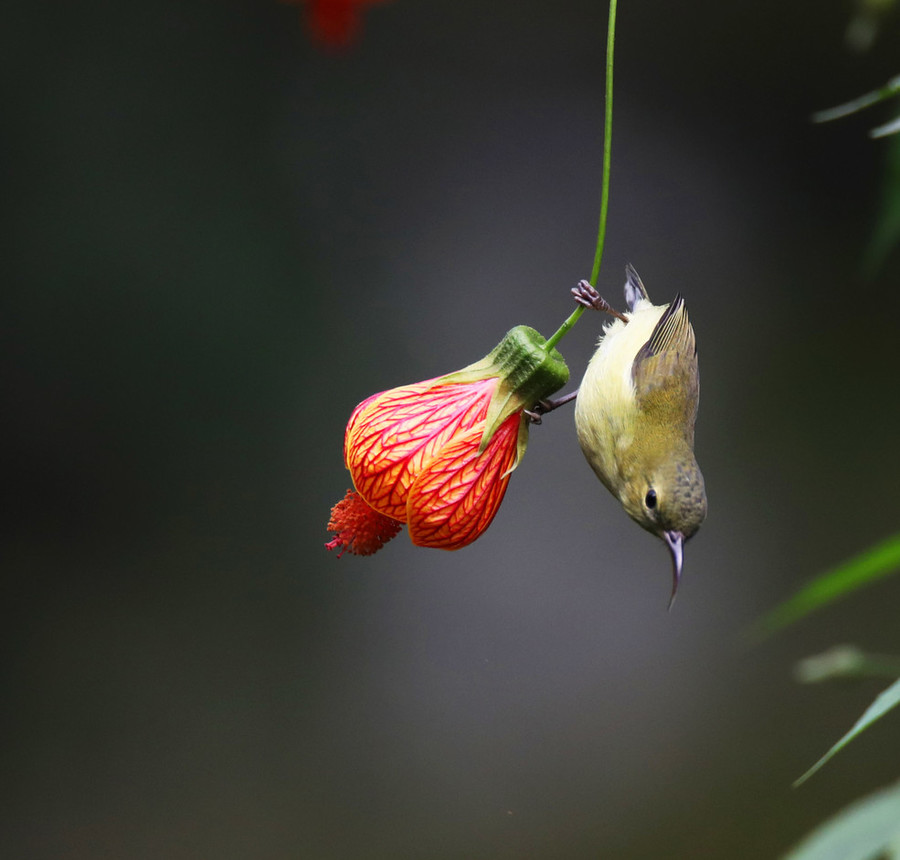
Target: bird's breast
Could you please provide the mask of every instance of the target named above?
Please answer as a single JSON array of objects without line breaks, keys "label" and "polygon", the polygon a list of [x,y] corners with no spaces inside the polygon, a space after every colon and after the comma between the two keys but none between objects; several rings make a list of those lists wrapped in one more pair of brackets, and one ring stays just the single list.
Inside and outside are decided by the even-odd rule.
[{"label": "bird's breast", "polygon": [[576,400],[575,419],[579,442],[586,457],[601,481],[615,493],[619,493],[622,476],[619,468],[623,461],[622,454],[631,446],[638,415],[632,369],[635,356],[650,337],[665,308],[640,300],[626,323],[616,320],[607,327],[585,372]]}]

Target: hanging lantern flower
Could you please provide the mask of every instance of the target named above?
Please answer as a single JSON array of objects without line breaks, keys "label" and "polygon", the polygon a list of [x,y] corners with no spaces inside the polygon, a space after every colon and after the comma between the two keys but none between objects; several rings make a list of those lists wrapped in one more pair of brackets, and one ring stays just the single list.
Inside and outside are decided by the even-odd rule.
[{"label": "hanging lantern flower", "polygon": [[532,328],[519,326],[511,330],[486,358],[458,372],[376,394],[356,406],[346,429],[344,455],[355,489],[333,508],[328,529],[337,536],[325,546],[361,555],[374,553],[406,523],[414,545],[454,550],[470,544],[488,528],[502,502],[511,474],[521,460],[527,444],[530,419],[524,412],[566,384],[569,371],[557,349],[546,349],[546,340]]}]

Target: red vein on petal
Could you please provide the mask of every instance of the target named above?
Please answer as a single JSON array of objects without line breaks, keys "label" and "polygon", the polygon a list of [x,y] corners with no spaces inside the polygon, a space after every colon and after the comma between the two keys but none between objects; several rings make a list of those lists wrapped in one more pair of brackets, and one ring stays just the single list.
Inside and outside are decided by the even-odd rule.
[{"label": "red vein on petal", "polygon": [[480,435],[473,431],[456,438],[417,477],[410,491],[407,506],[407,518],[412,542],[417,545],[457,550],[478,538],[488,527],[499,509],[509,481],[509,470],[515,458],[520,417],[516,414],[507,419],[497,431],[487,449],[479,456]]},{"label": "red vein on petal", "polygon": [[345,439],[345,459],[357,489],[375,509],[398,520],[405,521],[407,494],[417,475],[441,450],[450,440],[468,428],[481,428],[496,384],[496,378],[475,383],[435,385],[430,381],[383,392],[360,405],[350,418]]}]

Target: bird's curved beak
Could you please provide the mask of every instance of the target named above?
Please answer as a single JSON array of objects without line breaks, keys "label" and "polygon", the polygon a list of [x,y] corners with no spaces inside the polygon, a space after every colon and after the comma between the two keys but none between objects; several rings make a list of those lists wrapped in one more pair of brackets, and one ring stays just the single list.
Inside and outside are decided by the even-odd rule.
[{"label": "bird's curved beak", "polygon": [[673,582],[671,595],[668,607],[670,610],[674,602],[682,571],[683,561],[683,557],[684,535],[678,531],[664,531],[663,538],[671,553],[673,564]]}]

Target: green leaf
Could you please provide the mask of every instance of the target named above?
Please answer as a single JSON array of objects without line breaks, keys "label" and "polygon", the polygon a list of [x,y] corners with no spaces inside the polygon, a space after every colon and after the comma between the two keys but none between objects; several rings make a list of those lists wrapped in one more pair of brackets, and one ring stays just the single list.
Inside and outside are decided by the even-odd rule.
[{"label": "green leaf", "polygon": [[883,265],[900,240],[900,136],[894,136],[889,141],[885,155],[884,179],[882,183],[879,210],[872,235],[865,252],[863,262],[863,273],[868,277],[873,277]]},{"label": "green leaf", "polygon": [[839,645],[817,655],[805,658],[796,664],[794,670],[794,677],[802,683],[816,683],[837,678],[847,678],[871,676],[876,677],[900,678],[900,656],[893,655],[869,654],[852,645]]},{"label": "green leaf", "polygon": [[891,121],[882,125],[872,129],[869,133],[870,137],[877,138],[886,136],[900,132],[900,116]]},{"label": "green leaf", "polygon": [[[879,695],[854,725],[828,752],[794,783],[795,787],[800,785],[816,772],[840,750],[863,731],[897,705],[900,701],[900,679]],[[900,828],[900,819],[898,819],[898,828]]]},{"label": "green leaf", "polygon": [[785,602],[779,605],[760,621],[759,628],[765,632],[770,632],[784,627],[843,596],[890,574],[900,571],[900,533],[818,577]]},{"label": "green leaf", "polygon": [[896,856],[897,845],[900,840],[900,783],[874,793],[850,805],[815,830],[788,854],[782,860],[873,860],[887,852],[892,852],[891,856]]},{"label": "green leaf", "polygon": [[826,122],[849,115],[886,99],[900,92],[900,75],[893,78],[884,86],[836,107],[817,112],[812,115],[812,120],[817,123]]}]

